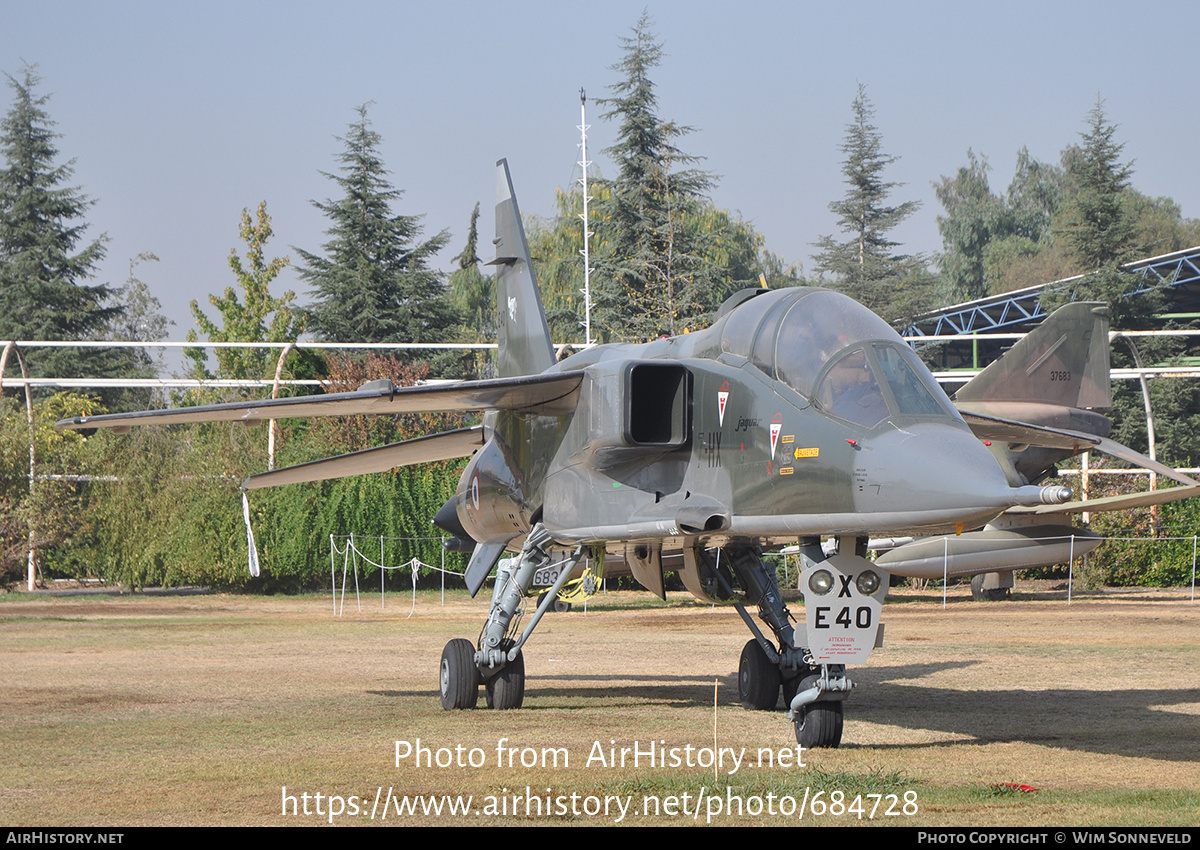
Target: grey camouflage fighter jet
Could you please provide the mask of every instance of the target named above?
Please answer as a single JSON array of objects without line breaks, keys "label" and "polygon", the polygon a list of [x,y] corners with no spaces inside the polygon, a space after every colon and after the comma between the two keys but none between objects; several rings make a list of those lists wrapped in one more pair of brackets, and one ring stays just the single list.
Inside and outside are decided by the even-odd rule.
[{"label": "grey camouflage fighter jet", "polygon": [[[753,635],[739,659],[739,694],[747,708],[775,708],[781,689],[800,745],[837,747],[842,737],[843,702],[852,687],[845,665],[862,663],[884,637],[879,615],[890,579],[888,568],[865,558],[868,536],[922,536],[976,529],[1014,508],[1036,509],[1069,503],[1067,487],[1027,484],[1008,456],[985,446],[909,347],[883,320],[842,294],[817,288],[743,290],[724,304],[710,329],[647,343],[598,345],[556,363],[508,169],[502,160],[497,171],[496,246],[499,347],[497,379],[400,388],[379,381],[349,393],[71,419],[57,425],[73,429],[210,421],[256,422],[270,418],[447,411],[481,411],[483,424],[252,476],[243,489],[384,471],[401,465],[470,456],[455,495],[433,519],[471,553],[465,581],[473,596],[496,571],[490,607],[478,642],[454,638],[444,648],[440,668],[440,697],[446,710],[475,707],[482,684],[490,708],[517,709],[525,696],[523,646],[564,583],[582,571],[585,556],[602,575],[604,559],[621,557],[644,588],[663,596],[663,559],[677,561],[684,586],[700,600],[735,604]],[[806,616],[802,631],[795,627],[763,551],[799,543]],[[1011,422],[980,411],[973,418],[1007,442],[1100,445],[1101,438],[1068,430]],[[522,631],[519,613],[535,587],[550,587]],[[836,539],[836,554],[822,552],[821,537]]]}]

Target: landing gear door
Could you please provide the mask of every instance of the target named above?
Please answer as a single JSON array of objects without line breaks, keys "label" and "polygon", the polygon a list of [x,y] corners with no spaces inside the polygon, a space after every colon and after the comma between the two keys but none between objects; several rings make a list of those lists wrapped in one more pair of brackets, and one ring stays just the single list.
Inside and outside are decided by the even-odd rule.
[{"label": "landing gear door", "polygon": [[818,563],[809,562],[802,571],[801,584],[805,599],[807,645],[816,664],[860,664],[865,662],[872,650],[882,640],[881,612],[883,600],[888,591],[889,573],[866,559],[851,554],[836,554]]}]

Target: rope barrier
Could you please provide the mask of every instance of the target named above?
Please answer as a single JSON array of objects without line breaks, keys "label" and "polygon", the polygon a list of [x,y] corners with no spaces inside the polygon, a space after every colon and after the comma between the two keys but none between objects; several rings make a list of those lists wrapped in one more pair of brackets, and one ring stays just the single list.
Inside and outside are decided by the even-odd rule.
[{"label": "rope barrier", "polygon": [[[355,591],[358,610],[362,611],[361,594],[358,584],[358,566],[360,561],[366,566],[380,570],[381,608],[386,607],[385,580],[388,572],[408,570],[411,576],[410,609],[406,619],[413,617],[417,595],[417,581],[421,571],[440,574],[442,579],[442,604],[444,605],[444,576],[464,577],[465,573],[440,566],[425,563],[415,556],[406,562],[397,564],[386,564],[385,541],[397,541],[409,544],[445,539],[438,537],[415,538],[379,536],[379,560],[368,555],[358,546],[355,534],[341,536],[330,535],[331,581],[335,616],[342,616],[351,562],[353,559]],[[1149,537],[1086,537],[1100,541],[1162,543],[1191,541],[1192,545],[1191,602],[1195,601],[1197,570],[1197,556],[1200,551],[1200,535]],[[1063,535],[1050,537],[1036,538],[1036,542],[1070,541],[1071,548],[1068,566],[1068,588],[1067,605],[1071,603],[1073,594],[1074,546],[1077,535]],[[946,603],[945,595],[949,582],[948,566],[949,558],[948,543],[954,536],[945,535],[943,575],[943,607]],[[341,603],[339,607],[336,562],[338,556],[342,557]],[[789,586],[786,558],[780,552],[763,553],[766,558],[782,557],[785,576],[785,586]],[[569,561],[569,557],[548,564],[547,568],[557,567]]]},{"label": "rope barrier", "polygon": [[[355,543],[355,534],[345,536],[330,535],[331,571],[333,587],[335,616],[341,616],[344,610],[344,597],[350,564],[353,559],[357,609],[362,610],[360,592],[358,586],[358,566],[360,561],[368,568],[372,567],[380,571],[381,608],[386,607],[385,590],[385,577],[388,572],[410,570],[412,579],[411,604],[408,619],[415,613],[417,580],[422,570],[461,577],[465,574],[448,569],[443,565],[435,566],[424,562],[415,556],[407,562],[400,564],[387,564],[384,555],[385,541],[389,540],[410,543],[440,540],[444,538],[425,538],[379,537],[380,553],[378,562],[368,555]],[[337,601],[337,585],[335,561],[340,554],[343,560],[342,591],[342,607],[339,611]],[[338,539],[344,541],[344,545],[339,547]]]}]

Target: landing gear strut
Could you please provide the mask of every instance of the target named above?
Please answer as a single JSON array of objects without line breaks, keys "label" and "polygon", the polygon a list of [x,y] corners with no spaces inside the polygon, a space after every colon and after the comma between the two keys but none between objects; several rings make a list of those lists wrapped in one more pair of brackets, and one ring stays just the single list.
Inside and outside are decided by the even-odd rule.
[{"label": "landing gear strut", "polygon": [[[808,651],[797,645],[789,611],[783,602],[773,568],[764,562],[759,548],[749,546],[723,549],[724,559],[746,592],[746,602],[758,604],[758,618],[770,628],[779,647],[765,636],[742,604],[736,606],[754,636],[744,647],[740,659],[738,676],[739,698],[747,710],[774,710],[782,690],[787,711],[795,718],[797,740],[802,746],[835,748],[840,744],[842,728],[842,707],[840,699],[815,701],[815,697],[826,695],[819,685],[830,682],[829,671],[814,663]],[[805,701],[794,710],[792,705],[798,694],[803,694]]]},{"label": "landing gear strut", "polygon": [[[470,641],[460,638],[451,640],[443,651],[440,673],[442,705],[445,710],[473,708],[477,705],[479,684],[486,686],[486,701],[489,708],[507,710],[522,707],[525,688],[525,671],[522,647],[582,557],[582,547],[558,564],[553,563],[548,548],[553,539],[540,522],[531,530],[519,558],[502,560],[498,568],[489,614],[480,636],[478,650]],[[521,618],[521,606],[528,592],[536,572],[559,569],[554,585],[543,596],[529,623],[518,636],[517,631]]]},{"label": "landing gear strut", "polygon": [[[812,672],[807,653],[796,645],[796,635],[772,566],[763,562],[762,551],[756,546],[727,546],[721,550],[709,571],[715,583],[725,583],[724,575],[731,581],[735,575],[738,585],[744,589],[745,603],[758,605],[758,617],[773,633],[775,642],[765,636],[743,604],[734,605],[755,637],[742,648],[742,658],[738,664],[738,697],[749,711],[770,711],[778,705],[781,686],[786,700],[790,703],[800,679]],[[733,598],[732,588],[727,588],[727,598]]]}]

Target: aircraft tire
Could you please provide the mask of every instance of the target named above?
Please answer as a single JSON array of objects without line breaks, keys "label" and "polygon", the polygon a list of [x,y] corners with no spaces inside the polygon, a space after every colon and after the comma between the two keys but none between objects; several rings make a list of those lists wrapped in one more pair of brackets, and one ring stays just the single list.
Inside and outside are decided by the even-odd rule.
[{"label": "aircraft tire", "polygon": [[975,601],[1004,601],[1010,598],[1010,588],[1005,588],[985,589],[983,585],[984,583],[984,574],[979,574],[972,577],[971,581],[972,599]]},{"label": "aircraft tire", "polygon": [[[804,707],[800,716],[795,722],[795,735],[798,744],[806,748],[836,748],[840,745],[843,729],[843,701],[818,701]],[[796,680],[798,692],[814,685],[818,677],[815,675]]]},{"label": "aircraft tire", "polygon": [[739,696],[744,708],[748,710],[773,710],[776,706],[780,690],[780,672],[777,666],[771,662],[757,640],[751,639],[744,647],[740,659],[738,676]]},{"label": "aircraft tire", "polygon": [[840,745],[843,729],[843,703],[839,701],[813,703],[805,707],[802,718],[795,723],[796,742],[804,748],[836,748]]},{"label": "aircraft tire", "polygon": [[518,652],[516,658],[510,661],[494,676],[486,682],[486,701],[489,708],[497,710],[508,710],[520,708],[523,703],[525,676],[523,653]]},{"label": "aircraft tire", "polygon": [[556,598],[553,606],[556,613],[566,613],[572,611],[572,604]]},{"label": "aircraft tire", "polygon": [[475,647],[469,640],[460,638],[449,641],[443,650],[440,668],[440,691],[443,710],[468,709],[475,708],[478,698],[480,679],[479,672],[474,659]]}]

